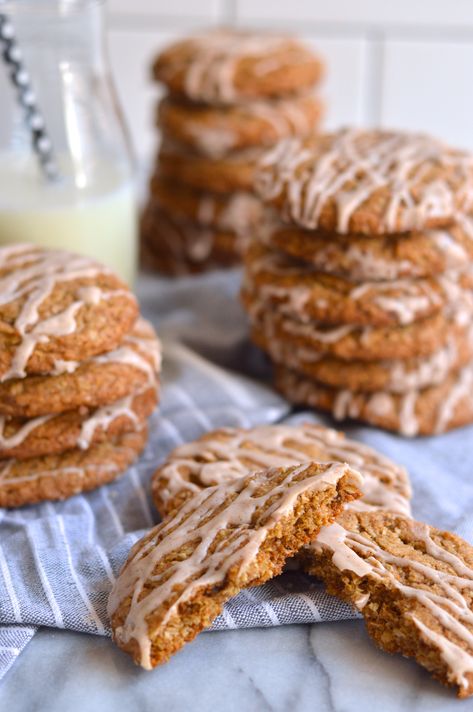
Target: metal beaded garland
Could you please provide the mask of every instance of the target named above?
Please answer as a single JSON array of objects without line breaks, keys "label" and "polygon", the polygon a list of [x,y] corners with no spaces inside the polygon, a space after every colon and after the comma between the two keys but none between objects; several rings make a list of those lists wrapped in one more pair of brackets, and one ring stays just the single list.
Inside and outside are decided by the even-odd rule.
[{"label": "metal beaded garland", "polygon": [[31,83],[29,75],[23,63],[22,54],[17,44],[13,25],[5,15],[0,14],[0,46],[6,67],[10,69],[10,78],[17,91],[18,99],[25,112],[25,119],[31,134],[33,148],[37,156],[43,171],[49,180],[55,180],[58,176],[58,172],[54,161],[51,141],[47,133],[44,120],[36,103],[36,98]]}]

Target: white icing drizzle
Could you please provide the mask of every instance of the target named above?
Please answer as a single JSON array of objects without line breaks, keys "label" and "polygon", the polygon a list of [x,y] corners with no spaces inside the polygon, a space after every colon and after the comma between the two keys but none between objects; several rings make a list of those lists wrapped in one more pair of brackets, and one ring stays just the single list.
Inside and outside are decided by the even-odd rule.
[{"label": "white icing drizzle", "polygon": [[122,292],[131,298],[131,295],[123,290],[114,290],[104,291],[96,286],[78,287],[74,296],[74,301],[61,312],[47,317],[40,317],[40,310],[58,284],[79,279],[92,279],[111,272],[104,267],[88,258],[60,251],[44,251],[31,245],[18,245],[0,249],[0,273],[4,273],[0,278],[0,307],[22,300],[23,304],[13,326],[22,339],[16,348],[9,368],[0,380],[25,377],[28,362],[38,343],[45,343],[52,337],[58,337],[73,334],[76,329],[76,316],[83,306],[99,303],[103,299],[110,298]]},{"label": "white icing drizzle", "polygon": [[[158,489],[160,498],[169,500],[184,488],[196,492],[210,485],[229,482],[236,478],[262,468],[290,466],[311,460],[324,461],[336,460],[346,462],[364,473],[363,497],[359,501],[362,506],[379,508],[409,514],[411,490],[407,474],[404,469],[362,443],[347,439],[337,431],[313,424],[293,426],[281,424],[255,427],[250,430],[226,429],[217,432],[216,436],[186,444],[175,449],[168,460],[156,473],[153,486]],[[359,506],[358,501],[349,506]]]},{"label": "white icing drizzle", "polygon": [[467,397],[470,404],[473,410],[473,363],[460,371],[459,376],[445,399],[442,403],[437,415],[435,429],[436,434],[444,432],[449,425],[455,413],[456,408],[461,400]]},{"label": "white icing drizzle", "polygon": [[[473,193],[473,159],[469,154],[451,150],[442,143],[424,135],[368,131],[357,129],[345,129],[310,144],[294,138],[281,142],[262,159],[257,184],[263,198],[270,201],[285,193],[283,216],[308,229],[317,229],[323,208],[333,199],[337,211],[335,228],[338,233],[349,233],[352,216],[368,198],[380,189],[386,189],[388,202],[383,215],[383,232],[394,233],[423,228],[428,219],[455,217],[457,200],[471,201]],[[455,170],[459,186],[452,188],[445,179],[428,180],[429,170],[437,166]]]},{"label": "white icing drizzle", "polygon": [[[265,122],[271,128],[274,133],[273,143],[290,135],[307,135],[312,127],[308,114],[298,102],[290,99],[275,101],[252,101],[239,105],[239,111],[242,115],[242,120],[250,118]],[[189,115],[186,125],[186,129],[191,135],[198,151],[211,158],[223,158],[230,152],[238,147],[238,133],[229,123],[225,124],[224,115],[219,115],[218,125],[210,126],[205,126],[203,122],[193,121]]]},{"label": "white icing drizzle", "polygon": [[222,158],[234,148],[237,142],[237,136],[236,132],[228,127],[206,127],[200,123],[189,121],[185,129],[191,134],[197,150],[204,155],[211,158]]},{"label": "white icing drizzle", "polygon": [[[341,389],[336,392],[331,409],[333,416],[338,420],[362,417],[365,412],[367,417],[380,418],[389,417],[393,420],[392,427],[398,429],[401,434],[412,438],[420,433],[421,425],[418,409],[419,400],[437,388],[442,388],[443,384],[422,389],[412,389],[400,395],[382,391],[371,393]],[[458,371],[449,389],[441,400],[437,396],[433,432],[439,434],[449,429],[455,421],[457,409],[461,404],[472,417],[473,413],[473,363],[470,363]],[[322,386],[308,378],[289,370],[284,373],[283,380],[284,390],[294,402],[303,403],[315,406],[319,405],[321,395],[327,387]]]},{"label": "white icing drizzle", "polygon": [[[12,459],[7,461],[3,461],[0,467],[0,488],[9,485],[13,485],[24,484],[28,482],[32,482],[46,478],[65,478],[76,475],[82,478],[86,475],[87,466],[75,466],[59,467],[55,469],[47,469],[30,472],[32,474],[20,476],[10,475],[17,460]],[[94,463],[90,466],[96,471],[105,472],[114,472],[118,467],[112,463]]]},{"label": "white icing drizzle", "polygon": [[27,421],[13,434],[10,436],[5,436],[5,429],[8,425],[9,419],[5,416],[0,414],[0,448],[3,450],[7,450],[21,445],[32,432],[43,425],[54,417],[53,415],[43,415]]},{"label": "white icing drizzle", "polygon": [[[393,405],[389,393],[401,393],[441,384],[453,370],[464,364],[466,360],[473,358],[473,325],[469,334],[455,336],[450,333],[447,337],[447,344],[430,356],[406,360],[379,360],[376,364],[379,371],[383,373],[385,380],[383,387],[388,393],[378,392],[372,400],[370,407],[371,411],[383,415],[393,414]],[[343,383],[342,378],[352,372],[352,368],[362,369],[366,367],[365,362],[353,361],[346,362],[332,357],[324,358],[324,354],[314,348],[299,346],[295,347],[283,339],[278,339],[274,334],[263,347],[273,360],[297,371],[306,372],[311,375],[307,368],[319,362],[323,370],[326,363],[338,369],[339,382]],[[325,383],[323,372],[313,374],[315,379]],[[344,396],[340,395],[336,402],[344,400]],[[347,409],[341,404],[340,409],[344,413]],[[334,408],[335,415],[338,408],[337,404]],[[326,381],[330,385],[334,385],[331,381]]]},{"label": "white icing drizzle", "polygon": [[291,41],[288,37],[271,34],[259,34],[233,30],[218,29],[189,39],[184,43],[191,49],[192,57],[190,63],[187,58],[181,63],[178,59],[161,68],[165,80],[177,73],[185,73],[184,81],[185,93],[189,98],[210,103],[232,103],[239,100],[239,92],[235,84],[235,72],[239,62],[247,57],[257,60],[255,75],[262,76],[288,64],[292,66],[308,61],[309,53],[305,49]]},{"label": "white icing drizzle", "polygon": [[[147,669],[152,668],[151,651],[152,643],[148,630],[148,616],[163,609],[154,628],[164,630],[167,624],[178,615],[180,607],[193,598],[201,588],[222,585],[229,571],[237,570],[240,578],[248,571],[247,585],[251,584],[252,576],[249,570],[266,538],[273,528],[291,513],[302,494],[319,491],[335,485],[345,476],[349,477],[353,485],[358,486],[363,481],[360,474],[339,463],[330,463],[314,474],[310,465],[300,465],[285,472],[281,483],[277,481],[281,474],[280,470],[268,470],[202,491],[182,506],[177,513],[156,527],[140,546],[135,548],[116,582],[109,599],[108,612],[111,617],[125,598],[131,597],[130,606],[123,624],[115,629],[115,637],[123,643],[135,640],[139,647],[141,665]],[[161,573],[155,573],[156,566],[167,556],[178,551],[186,546],[186,553],[168,564]],[[219,543],[218,536],[225,530],[230,535]],[[262,507],[265,512],[258,517],[258,512]],[[264,486],[264,494],[256,493]]]},{"label": "white icing drizzle", "polygon": [[91,358],[85,361],[70,361],[59,359],[55,360],[53,372],[49,375],[59,375],[63,373],[73,373],[79,368],[89,364],[101,364],[116,363],[129,365],[148,374],[149,383],[154,383],[156,374],[161,370],[161,345],[151,325],[147,321],[140,317],[137,321],[132,332],[124,337],[122,344],[117,348],[109,352]]},{"label": "white icing drizzle", "polygon": [[84,420],[81,426],[81,430],[80,435],[77,441],[77,445],[80,449],[85,450],[89,448],[93,440],[95,433],[99,430],[107,431],[112,422],[119,418],[124,417],[128,419],[135,425],[139,425],[139,419],[137,414],[133,409],[133,403],[136,397],[143,393],[147,389],[142,389],[139,393],[126,396],[111,404],[97,408],[91,416]]},{"label": "white icing drizzle", "polygon": [[[106,431],[112,422],[122,417],[128,418],[135,426],[139,426],[139,418],[133,407],[134,401],[151,388],[157,388],[156,377],[151,371],[147,384],[138,391],[122,398],[111,404],[97,408],[92,413],[82,421],[80,434],[77,441],[77,447],[84,450],[89,448],[98,429]],[[9,419],[5,416],[0,416],[0,448],[5,451],[20,446],[35,430],[40,428],[46,423],[54,418],[61,419],[61,414],[39,416],[28,420],[9,437],[4,434],[5,428],[8,427]]]},{"label": "white icing drizzle", "polygon": [[[118,467],[115,463],[109,462],[101,462],[97,461],[92,458],[84,464],[77,465],[65,465],[50,469],[44,469],[44,466],[40,464],[42,458],[34,458],[24,462],[33,463],[28,474],[21,475],[15,474],[15,469],[18,465],[20,461],[12,458],[0,461],[0,488],[7,486],[27,483],[46,478],[66,478],[73,474],[84,477],[88,469],[93,468],[94,471],[105,472],[111,472],[118,471]],[[126,457],[128,452],[130,461],[137,451],[119,442],[114,445],[114,453],[121,452]],[[144,423],[135,428],[134,432],[138,433],[145,429],[146,425]]]},{"label": "white icing drizzle", "polygon": [[[372,538],[336,523],[323,528],[310,548],[316,556],[330,551],[333,565],[341,571],[350,571],[362,579],[373,579],[376,585],[381,582],[394,589],[407,601],[413,599],[420,603],[436,620],[441,627],[468,645],[469,651],[451,640],[444,634],[433,629],[409,610],[401,615],[410,616],[425,639],[438,649],[452,676],[451,680],[463,688],[469,685],[467,674],[473,674],[473,612],[469,603],[463,592],[473,590],[473,570],[458,556],[446,550],[432,539],[430,526],[413,521],[412,526],[415,540],[423,543],[426,553],[434,559],[448,565],[450,571],[438,570],[426,560],[419,562],[414,557],[394,555]],[[399,571],[406,567],[419,573],[419,583],[402,584]],[[361,611],[369,600],[369,594],[354,602]],[[442,594],[435,593],[434,586],[441,587]]]},{"label": "white icing drizzle", "polygon": [[159,241],[178,262],[184,259],[189,259],[197,263],[205,261],[211,254],[214,244],[214,230],[200,226],[194,226],[187,221],[181,220],[175,216],[171,217],[163,211],[159,211],[159,221],[156,225],[156,233],[159,234]]},{"label": "white icing drizzle", "polygon": [[[257,293],[263,302],[273,298],[284,301],[279,305],[282,312],[297,315],[299,319],[304,318],[304,312],[310,304],[323,310],[328,304],[326,299],[315,299],[317,290],[327,293],[334,300],[370,305],[374,304],[382,311],[389,315],[394,316],[400,325],[410,324],[433,310],[439,309],[447,299],[456,302],[462,297],[464,291],[458,283],[461,273],[449,273],[425,279],[412,279],[408,278],[388,281],[366,281],[358,285],[342,277],[336,278],[345,289],[339,292],[337,287],[323,281],[323,275],[310,266],[298,263],[279,252],[264,250],[255,257],[251,257],[246,263],[245,286],[253,293]],[[304,284],[287,284],[288,277],[298,277]],[[262,281],[256,286],[254,279]]]}]

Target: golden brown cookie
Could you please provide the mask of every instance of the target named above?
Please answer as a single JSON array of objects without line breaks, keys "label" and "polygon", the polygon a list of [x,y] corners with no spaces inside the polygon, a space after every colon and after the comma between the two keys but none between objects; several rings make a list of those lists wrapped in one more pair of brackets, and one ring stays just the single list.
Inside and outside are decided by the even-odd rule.
[{"label": "golden brown cookie", "polygon": [[193,224],[214,228],[220,232],[231,232],[245,237],[259,228],[261,222],[263,208],[260,200],[251,193],[239,192],[228,194],[223,194],[204,192],[191,189],[179,183],[174,183],[164,180],[157,171],[152,177],[150,183],[151,201],[161,207],[163,211],[177,219],[183,219]]},{"label": "golden brown cookie", "polygon": [[459,210],[469,206],[473,187],[473,156],[468,152],[450,148],[441,142],[425,135],[365,129],[344,129],[336,133],[302,140],[293,138],[282,142],[261,160],[257,183],[261,196],[276,207],[283,219],[307,229],[319,229],[345,234],[385,235],[447,226],[453,222]]},{"label": "golden brown cookie", "polygon": [[146,445],[147,439],[147,428],[144,423],[140,429],[108,439],[85,450],[76,448],[61,454],[20,460],[11,459],[0,462],[0,507],[16,507],[48,500],[60,500],[97,487],[110,482],[120,476],[137,457]]},{"label": "golden brown cookie", "polygon": [[390,281],[355,282],[348,279],[316,271],[305,263],[257,243],[251,243],[244,257],[245,269],[244,288],[258,295],[270,310],[272,304],[283,314],[302,321],[314,320],[326,324],[347,324],[361,326],[396,326],[410,324],[444,309],[446,305],[460,300],[473,285],[473,275],[466,271],[460,273],[454,272],[423,279],[406,279]]},{"label": "golden brown cookie", "polygon": [[473,359],[473,328],[470,326],[465,329],[446,333],[446,345],[431,355],[407,359],[391,360],[374,360],[370,361],[357,359],[349,360],[328,356],[306,348],[294,348],[294,344],[288,341],[266,338],[262,331],[255,329],[252,334],[252,340],[269,355],[274,362],[286,366],[319,382],[332,387],[370,392],[379,391],[387,391],[393,393],[405,393],[412,390],[441,384],[451,372],[457,371]]},{"label": "golden brown cookie", "polygon": [[259,232],[266,244],[310,264],[318,270],[358,281],[383,280],[393,280],[409,277],[426,277],[452,270],[462,270],[473,260],[473,218],[458,215],[458,223],[447,228],[385,236],[371,237],[360,235],[339,235],[318,230],[306,230],[281,223],[270,222]]},{"label": "golden brown cookie", "polygon": [[305,136],[315,132],[320,123],[322,114],[322,101],[314,95],[304,95],[283,99],[246,102],[226,107],[218,107],[174,100],[169,98],[159,103],[158,125],[166,136],[198,153],[215,159],[224,157],[231,152],[256,147],[268,147],[289,136]]},{"label": "golden brown cookie", "polygon": [[291,344],[295,349],[318,355],[328,355],[347,360],[352,359],[366,361],[385,359],[407,359],[431,355],[445,346],[451,333],[462,335],[466,334],[471,316],[471,309],[466,309],[453,316],[443,313],[403,326],[386,328],[362,327],[347,324],[335,326],[328,326],[315,322],[304,322],[286,317],[275,309],[267,309],[257,297],[243,290],[242,301],[249,314],[252,327],[252,335],[257,343],[262,345],[266,342],[274,342],[273,348],[277,348],[277,344],[282,344],[282,349]]},{"label": "golden brown cookie", "polygon": [[284,467],[311,461],[323,462],[332,461],[345,462],[363,473],[362,496],[349,506],[364,510],[379,508],[410,515],[411,488],[406,470],[366,445],[346,438],[343,433],[314,423],[301,423],[296,425],[282,424],[257,426],[250,429],[225,428],[207,433],[197,440],[175,448],[154,474],[152,480],[152,493],[155,504],[161,515],[166,516],[186,500],[207,487],[227,483],[237,478],[268,467]]},{"label": "golden brown cookie", "polygon": [[126,335],[121,344],[111,352],[80,361],[61,360],[56,362],[54,371],[50,375],[34,376],[0,382],[0,414],[20,418],[32,418],[45,415],[62,413],[82,407],[95,408],[111,403],[139,390],[149,383],[153,384],[160,369],[161,350],[159,341],[151,324],[139,317],[131,333]]},{"label": "golden brown cookie", "polygon": [[58,360],[82,360],[116,348],[132,327],[138,315],[136,299],[125,285],[108,269],[88,258],[57,250],[46,250],[37,246],[23,244],[0,248],[0,380],[23,377],[28,373],[50,373]]},{"label": "golden brown cookie", "polygon": [[323,67],[320,59],[304,45],[289,36],[227,28],[217,28],[193,36],[172,44],[159,55],[153,66],[154,78],[165,84],[171,93],[185,96],[194,101],[212,104],[232,104],[250,99],[286,96],[306,91],[321,79]]},{"label": "golden brown cookie", "polygon": [[358,392],[340,388],[331,388],[282,366],[276,367],[275,374],[276,387],[288,400],[296,404],[302,404],[330,412],[337,421],[352,418],[410,437],[440,434],[473,422],[473,363],[470,363],[458,372],[450,374],[441,384],[421,389],[413,389],[403,394],[396,394],[380,391],[372,393]]},{"label": "golden brown cookie", "polygon": [[102,442],[120,434],[136,430],[154,410],[158,400],[158,388],[155,380],[153,384],[146,384],[138,391],[109,404],[93,409],[82,407],[56,415],[52,414],[30,419],[10,418],[0,415],[0,458],[10,458],[25,459],[56,454],[78,447],[85,450],[94,444]]},{"label": "golden brown cookie", "polygon": [[321,526],[334,520],[345,504],[358,496],[362,476],[347,465],[338,463],[308,463],[294,467],[275,468],[237,479],[198,493],[135,545],[111,592],[108,607],[114,641],[144,668],[149,669],[163,663],[212,622],[222,609],[225,602],[244,588],[262,583],[280,573],[286,560],[316,536]]},{"label": "golden brown cookie", "polygon": [[262,155],[262,150],[258,148],[252,148],[217,159],[211,158],[195,153],[168,141],[164,141],[159,152],[158,162],[160,175],[166,180],[181,183],[197,190],[222,194],[238,191],[252,192],[253,188],[256,166]]},{"label": "golden brown cookie", "polygon": [[459,698],[465,698],[473,694],[473,548],[456,535],[398,515],[385,512],[362,513],[351,511],[343,513],[336,523],[322,529],[313,544],[303,550],[302,554],[306,570],[324,581],[329,592],[346,600],[362,613],[370,635],[381,649],[413,658],[443,684],[456,687]]},{"label": "golden brown cookie", "polygon": [[143,267],[172,275],[191,274],[218,267],[230,267],[240,262],[241,237],[235,233],[216,229],[210,226],[204,227],[191,222],[186,219],[169,214],[158,205],[151,201],[144,211],[141,223],[141,260]]}]

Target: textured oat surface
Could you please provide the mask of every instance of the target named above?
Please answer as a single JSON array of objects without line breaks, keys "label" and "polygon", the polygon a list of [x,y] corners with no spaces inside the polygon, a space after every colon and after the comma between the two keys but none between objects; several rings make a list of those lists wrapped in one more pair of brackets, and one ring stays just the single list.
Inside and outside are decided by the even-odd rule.
[{"label": "textured oat surface", "polygon": [[325,462],[334,460],[345,462],[361,471],[364,477],[362,488],[362,497],[355,502],[353,506],[366,508],[377,507],[409,514],[411,490],[406,470],[374,450],[360,443],[345,437],[343,433],[312,423],[301,423],[297,426],[283,425],[261,425],[250,429],[226,428],[209,432],[197,440],[177,447],[154,473],[152,480],[152,495],[158,511],[163,515],[167,514],[189,497],[208,487],[227,482],[269,466],[281,467],[311,461]]},{"label": "textured oat surface", "polygon": [[312,539],[324,524],[333,520],[347,502],[359,495],[360,475],[346,465],[329,463],[324,465],[313,463],[294,467],[270,469],[207,489],[186,502],[173,514],[135,545],[111,593],[109,604],[114,641],[147,670],[162,663],[211,623],[227,600],[243,588],[263,583],[280,572],[286,560]]},{"label": "textured oat surface", "polygon": [[473,158],[469,153],[454,149],[426,135],[359,129],[344,129],[336,133],[304,140],[288,139],[266,155],[262,162],[258,178],[258,185],[262,197],[275,206],[284,219],[307,229],[319,228],[340,233],[360,233],[370,235],[385,235],[448,225],[453,221],[458,210],[469,206],[473,187]]},{"label": "textured oat surface", "polygon": [[137,457],[146,445],[148,434],[146,425],[142,424],[141,429],[110,438],[85,450],[73,449],[59,455],[50,455],[22,460],[4,460],[0,462],[0,507],[18,507],[29,504],[33,504],[47,500],[61,500],[92,489],[112,481],[122,474]]},{"label": "textured oat surface", "polygon": [[461,698],[473,694],[473,548],[456,535],[393,514],[345,512],[334,525],[323,530],[314,544],[304,549],[303,558],[306,571],[324,580],[330,592],[342,597],[360,610],[365,620],[369,633],[381,648],[392,653],[398,652],[414,658],[444,684],[455,686]]}]

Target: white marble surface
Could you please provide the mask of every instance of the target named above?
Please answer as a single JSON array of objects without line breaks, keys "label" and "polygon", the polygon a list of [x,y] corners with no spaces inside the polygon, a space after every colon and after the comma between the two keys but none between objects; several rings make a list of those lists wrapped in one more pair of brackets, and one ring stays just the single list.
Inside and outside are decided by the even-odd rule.
[{"label": "white marble surface", "polygon": [[426,672],[409,660],[379,652],[369,640],[360,621],[264,629],[204,633],[164,666],[149,673],[139,669],[107,639],[56,630],[42,630],[29,645],[0,687],[0,709],[4,712],[108,712],[119,710],[146,712],[285,712],[353,712],[362,710],[372,712],[444,712],[473,710],[473,701],[459,702],[453,693],[432,681]]}]

